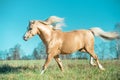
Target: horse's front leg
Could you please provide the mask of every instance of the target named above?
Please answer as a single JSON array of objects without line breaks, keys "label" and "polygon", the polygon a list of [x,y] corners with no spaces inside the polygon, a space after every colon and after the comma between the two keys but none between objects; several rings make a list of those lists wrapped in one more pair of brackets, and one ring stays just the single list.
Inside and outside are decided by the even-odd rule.
[{"label": "horse's front leg", "polygon": [[61,60],[60,61],[59,55],[56,55],[54,58],[58,64],[58,65],[62,72],[63,71],[64,71]]},{"label": "horse's front leg", "polygon": [[48,66],[48,65],[53,58],[54,56],[52,54],[48,54],[44,65],[41,72],[41,75],[44,73]]}]

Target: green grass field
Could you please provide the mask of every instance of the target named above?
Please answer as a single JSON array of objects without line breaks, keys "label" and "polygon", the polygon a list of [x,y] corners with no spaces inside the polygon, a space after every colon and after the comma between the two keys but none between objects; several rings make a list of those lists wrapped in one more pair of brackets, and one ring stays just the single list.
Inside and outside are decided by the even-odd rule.
[{"label": "green grass field", "polygon": [[20,60],[16,61],[0,61],[0,80],[120,80],[120,60],[111,60],[101,61],[102,65],[107,69],[105,71],[101,71],[97,68],[99,67],[94,67],[90,65],[88,60],[62,60],[64,68],[65,71],[63,72],[60,71],[57,65],[57,63],[53,60],[50,64],[47,70],[46,71],[43,75],[40,75],[40,71],[43,64],[44,64],[44,60],[29,60],[27,61],[23,60]]}]

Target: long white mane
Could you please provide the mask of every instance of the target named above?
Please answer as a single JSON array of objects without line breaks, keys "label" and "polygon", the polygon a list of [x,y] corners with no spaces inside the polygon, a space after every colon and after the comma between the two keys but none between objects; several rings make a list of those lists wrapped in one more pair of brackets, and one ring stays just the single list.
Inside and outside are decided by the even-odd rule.
[{"label": "long white mane", "polygon": [[65,26],[64,22],[64,18],[62,18],[55,16],[51,16],[45,20],[46,23],[52,25],[53,29],[63,29],[60,27]]}]

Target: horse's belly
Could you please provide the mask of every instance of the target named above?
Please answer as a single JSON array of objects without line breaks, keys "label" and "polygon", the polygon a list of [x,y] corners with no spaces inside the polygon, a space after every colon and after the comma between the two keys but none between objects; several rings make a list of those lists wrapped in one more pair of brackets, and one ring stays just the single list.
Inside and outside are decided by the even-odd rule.
[{"label": "horse's belly", "polygon": [[80,45],[81,44],[77,44],[75,45],[74,43],[74,45],[70,43],[67,45],[63,45],[61,49],[61,54],[69,54],[74,52],[82,48]]},{"label": "horse's belly", "polygon": [[64,36],[64,38],[61,49],[61,53],[67,54],[72,53],[76,51],[81,49],[82,47],[83,49],[84,43],[84,36],[83,35],[78,33],[78,31],[74,32],[74,33]]}]

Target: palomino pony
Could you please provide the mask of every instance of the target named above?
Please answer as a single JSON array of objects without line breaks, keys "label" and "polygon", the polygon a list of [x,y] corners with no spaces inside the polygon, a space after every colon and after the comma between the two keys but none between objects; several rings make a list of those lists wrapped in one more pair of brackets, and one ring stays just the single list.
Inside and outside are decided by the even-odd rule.
[{"label": "palomino pony", "polygon": [[[63,70],[63,68],[62,63],[59,57],[59,54],[69,54],[74,52],[75,51],[83,51],[89,53],[91,57],[90,60],[90,64],[94,66],[97,62],[97,64],[100,70],[105,70],[100,63],[96,54],[95,55],[94,46],[94,36],[96,36],[100,37],[104,39],[111,40],[119,38],[118,34],[117,34],[113,32],[104,32],[102,29],[98,28],[92,28],[88,30],[76,30],[69,32],[63,32],[60,30],[59,30],[62,25],[63,27],[63,18],[61,18],[54,16],[52,16],[47,19],[48,20],[43,21],[35,20],[29,22],[29,26],[27,31],[24,36],[24,40],[26,41],[30,38],[31,38],[35,35],[39,35],[39,36],[42,40],[46,47],[46,49],[47,57],[44,65],[42,69],[41,74],[43,74],[46,69],[47,69],[48,65],[53,58],[55,59],[58,64],[58,65],[62,72]],[[93,60],[93,58],[96,62],[95,64]]]}]

